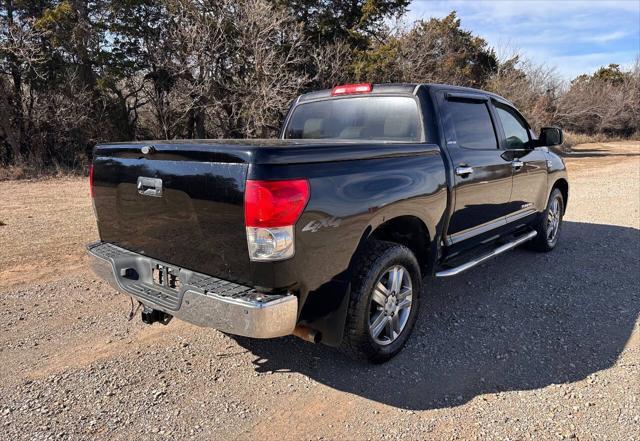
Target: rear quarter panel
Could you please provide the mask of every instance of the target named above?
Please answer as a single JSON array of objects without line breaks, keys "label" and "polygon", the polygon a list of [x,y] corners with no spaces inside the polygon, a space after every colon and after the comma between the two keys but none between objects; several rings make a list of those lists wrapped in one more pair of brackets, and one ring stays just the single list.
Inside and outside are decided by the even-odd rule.
[{"label": "rear quarter panel", "polygon": [[320,163],[308,163],[284,165],[252,165],[249,170],[248,179],[283,179],[304,177],[310,180],[310,199],[296,226],[296,254],[291,260],[275,263],[252,262],[252,278],[258,286],[272,287],[294,286],[304,299],[309,292],[322,290],[324,286],[338,280],[349,281],[348,269],[353,256],[360,243],[382,223],[399,216],[413,215],[422,220],[429,231],[430,238],[434,239],[447,204],[447,190],[444,167],[439,147],[434,145],[425,145],[421,152],[405,156]]}]

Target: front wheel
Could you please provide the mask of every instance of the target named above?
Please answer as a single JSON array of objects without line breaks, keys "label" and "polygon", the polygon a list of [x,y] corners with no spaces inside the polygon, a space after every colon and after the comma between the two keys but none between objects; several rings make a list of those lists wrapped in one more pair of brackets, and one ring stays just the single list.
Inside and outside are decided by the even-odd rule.
[{"label": "front wheel", "polygon": [[534,226],[538,234],[530,243],[530,247],[536,251],[547,252],[553,250],[557,244],[564,213],[564,199],[561,191],[556,188],[552,192],[549,198],[548,203],[546,208]]},{"label": "front wheel", "polygon": [[373,240],[359,256],[354,276],[344,337],[341,349],[354,358],[367,360],[376,363],[387,361],[400,351],[409,337],[416,321],[422,287],[419,265],[413,253],[407,247],[394,243]]}]

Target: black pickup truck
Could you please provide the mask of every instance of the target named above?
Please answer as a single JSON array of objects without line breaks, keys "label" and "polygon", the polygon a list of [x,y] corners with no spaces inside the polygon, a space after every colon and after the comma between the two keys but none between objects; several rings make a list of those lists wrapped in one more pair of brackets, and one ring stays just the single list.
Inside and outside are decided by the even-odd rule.
[{"label": "black pickup truck", "polygon": [[450,277],[525,242],[536,251],[551,251],[556,245],[568,197],[568,179],[563,161],[547,147],[562,143],[562,132],[556,127],[543,128],[537,137],[521,114],[505,98],[483,91],[444,85],[420,84],[352,84],[302,95],[292,104],[278,140],[199,140],[116,143],[96,146],[90,175],[91,191],[101,240],[87,246],[94,270],[118,289],[141,303],[143,321],[167,323],[173,317],[235,335],[264,338],[292,335],[338,347],[356,357],[375,362],[385,361],[400,351],[414,327],[423,290],[430,277]]}]

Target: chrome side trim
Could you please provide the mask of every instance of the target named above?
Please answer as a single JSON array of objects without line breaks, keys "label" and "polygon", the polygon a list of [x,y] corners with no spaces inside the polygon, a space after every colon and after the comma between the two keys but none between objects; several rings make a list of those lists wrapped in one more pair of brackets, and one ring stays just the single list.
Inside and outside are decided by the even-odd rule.
[{"label": "chrome side trim", "polygon": [[506,225],[510,223],[515,222],[538,212],[533,208],[527,208],[522,210],[494,220],[486,223],[445,237],[445,244],[449,246],[458,243],[489,231]]},{"label": "chrome side trim", "polygon": [[532,231],[520,237],[511,242],[507,243],[480,257],[453,268],[440,271],[436,273],[436,277],[450,277],[461,273],[481,263],[516,247],[532,239],[537,235],[537,231]]},{"label": "chrome side trim", "polygon": [[[278,337],[292,334],[297,323],[298,303],[297,297],[291,294],[275,295],[261,293],[253,289],[182,269],[179,274],[184,275],[185,288],[173,293],[177,307],[173,309],[173,303],[168,302],[168,294],[160,291],[152,295],[154,288],[147,280],[152,266],[156,261],[145,256],[108,244],[98,242],[87,246],[87,251],[93,271],[117,290],[139,301],[148,307],[162,311],[182,320],[199,326],[215,328],[226,333],[256,338],[267,338]],[[126,272],[126,268],[134,268],[141,278],[134,283],[119,275]],[[109,245],[108,251],[99,251],[105,245]]]},{"label": "chrome side trim", "polygon": [[511,214],[506,217],[506,223],[510,223],[524,218],[530,215],[536,214],[536,210],[533,208],[526,208]]},{"label": "chrome side trim", "polygon": [[505,216],[488,222],[454,234],[445,237],[445,243],[449,246],[497,228],[503,226],[507,224]]}]

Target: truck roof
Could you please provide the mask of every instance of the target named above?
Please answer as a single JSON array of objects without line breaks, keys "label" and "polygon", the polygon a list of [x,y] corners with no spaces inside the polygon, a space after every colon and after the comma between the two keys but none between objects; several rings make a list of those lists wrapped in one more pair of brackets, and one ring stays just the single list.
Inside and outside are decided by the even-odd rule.
[{"label": "truck roof", "polygon": [[[417,91],[418,87],[424,87],[425,89],[440,90],[440,89],[455,90],[462,92],[471,92],[482,93],[508,102],[505,98],[493,93],[483,90],[474,88],[434,83],[374,83],[371,92],[368,92],[367,95],[403,94],[413,94]],[[301,95],[297,101],[298,103],[331,97],[332,89],[324,89],[322,90],[312,91]]]}]

